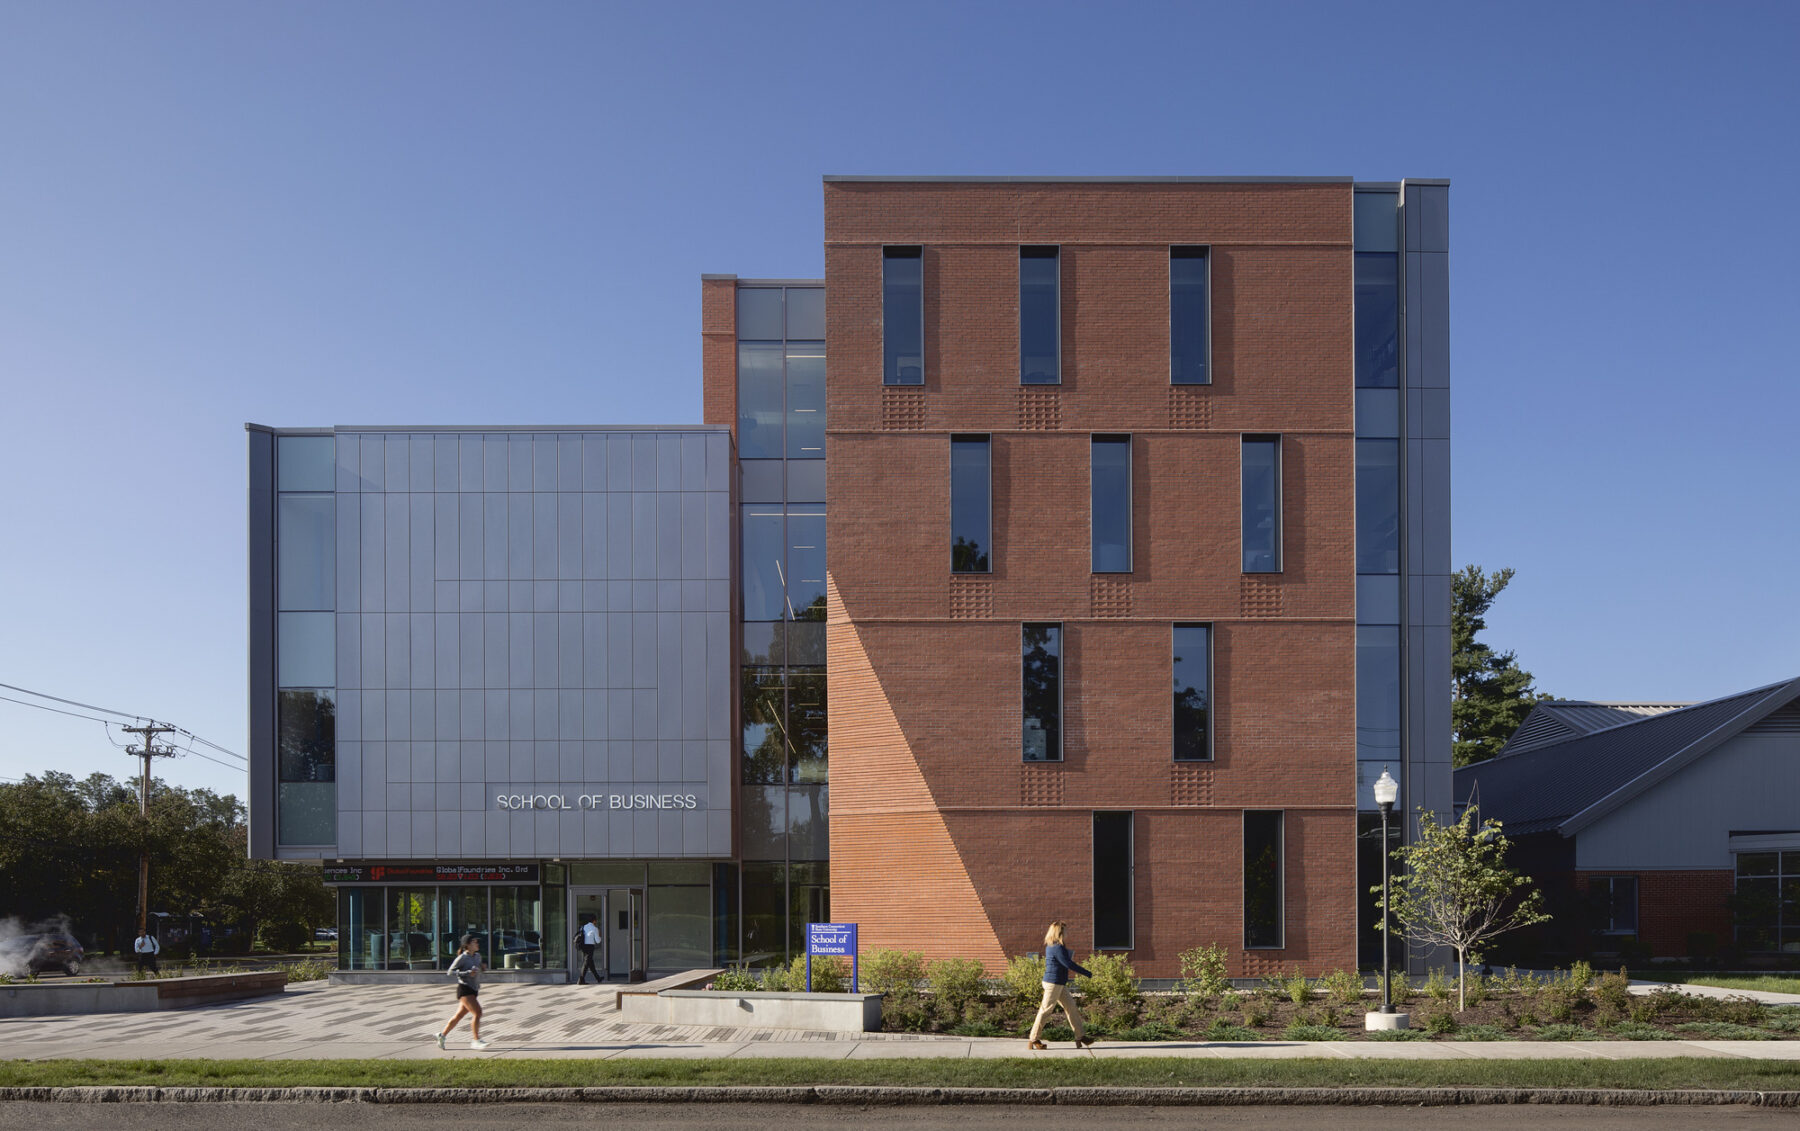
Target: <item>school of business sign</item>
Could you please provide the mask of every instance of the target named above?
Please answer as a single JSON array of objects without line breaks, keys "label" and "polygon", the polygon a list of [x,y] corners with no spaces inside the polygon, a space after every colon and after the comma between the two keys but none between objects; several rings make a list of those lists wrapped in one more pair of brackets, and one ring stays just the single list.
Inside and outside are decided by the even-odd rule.
[{"label": "school of business sign", "polygon": [[660,810],[692,811],[703,810],[705,806],[697,794],[656,794],[580,793],[572,795],[563,793],[496,793],[494,797],[495,808],[510,811],[542,810],[559,811],[584,811],[607,810],[627,811]]},{"label": "school of business sign", "polygon": [[812,973],[812,960],[814,956],[849,957],[852,961],[852,992],[857,992],[858,981],[857,940],[858,925],[854,923],[807,923],[806,928],[806,989],[811,993]]}]

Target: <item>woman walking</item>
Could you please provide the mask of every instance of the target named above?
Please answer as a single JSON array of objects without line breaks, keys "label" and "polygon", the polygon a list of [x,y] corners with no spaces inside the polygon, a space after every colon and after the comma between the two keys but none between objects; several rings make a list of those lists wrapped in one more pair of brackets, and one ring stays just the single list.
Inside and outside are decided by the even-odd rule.
[{"label": "woman walking", "polygon": [[469,1047],[478,1050],[486,1048],[489,1043],[480,1038],[480,1022],[482,1011],[478,998],[480,972],[484,965],[480,951],[480,938],[474,934],[468,934],[463,937],[460,950],[446,971],[457,979],[457,996],[458,1008],[444,1028],[436,1036],[437,1047],[445,1050],[447,1037],[466,1013],[471,1017],[471,1039]]},{"label": "woman walking", "polygon": [[1067,1015],[1077,1048],[1092,1046],[1093,1038],[1085,1036],[1082,1018],[1066,986],[1071,972],[1090,977],[1091,973],[1076,963],[1064,943],[1066,922],[1056,921],[1050,924],[1045,935],[1045,968],[1043,978],[1043,999],[1030,1033],[1028,1048],[1041,1051],[1048,1047],[1040,1038],[1043,1025],[1054,1009],[1060,1006]]}]

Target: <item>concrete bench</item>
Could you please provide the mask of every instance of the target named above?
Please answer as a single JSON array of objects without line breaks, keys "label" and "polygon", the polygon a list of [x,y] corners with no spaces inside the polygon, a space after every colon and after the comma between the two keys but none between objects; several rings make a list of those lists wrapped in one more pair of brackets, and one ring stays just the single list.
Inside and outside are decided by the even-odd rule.
[{"label": "concrete bench", "polygon": [[881,1024],[881,995],[852,993],[730,992],[678,989],[667,989],[654,994],[621,994],[621,1021],[682,1026],[728,1026],[856,1032],[879,1031]]},{"label": "concrete bench", "polygon": [[171,978],[139,981],[95,982],[60,980],[55,982],[0,985],[0,1018],[103,1013],[147,1012],[187,1008],[285,993],[287,978],[285,971],[274,971]]}]

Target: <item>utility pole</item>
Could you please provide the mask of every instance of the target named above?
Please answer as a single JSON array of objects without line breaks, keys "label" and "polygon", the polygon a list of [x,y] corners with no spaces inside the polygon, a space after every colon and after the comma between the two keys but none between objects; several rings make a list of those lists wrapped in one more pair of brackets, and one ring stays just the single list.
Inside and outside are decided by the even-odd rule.
[{"label": "utility pole", "polygon": [[141,736],[142,745],[126,747],[128,754],[142,758],[143,766],[140,784],[140,852],[137,915],[138,932],[147,931],[147,906],[149,863],[147,836],[148,804],[152,758],[173,756],[176,752],[171,746],[159,746],[155,741],[157,735],[173,732],[175,728],[151,723],[139,727],[121,726],[122,731]]}]

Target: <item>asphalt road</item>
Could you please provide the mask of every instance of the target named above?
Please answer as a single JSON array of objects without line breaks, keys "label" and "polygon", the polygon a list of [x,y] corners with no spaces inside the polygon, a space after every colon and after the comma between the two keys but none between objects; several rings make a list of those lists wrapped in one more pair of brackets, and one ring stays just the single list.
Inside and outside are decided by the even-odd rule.
[{"label": "asphalt road", "polygon": [[510,1126],[589,1128],[624,1125],[639,1128],[744,1131],[801,1128],[916,1128],[922,1131],[992,1131],[1104,1123],[1108,1130],[1145,1128],[1296,1129],[1300,1131],[1390,1131],[1398,1125],[1456,1129],[1579,1128],[1583,1131],[1638,1131],[1645,1128],[1800,1128],[1800,1112],[1736,1107],[1612,1108],[1533,1106],[1401,1108],[1391,1107],[1112,1108],[947,1106],[866,1108],[835,1105],[495,1104],[441,1105],[161,1103],[106,1105],[14,1102],[0,1105],[0,1130],[179,1128],[183,1131],[317,1131],[321,1128],[441,1129]]}]

